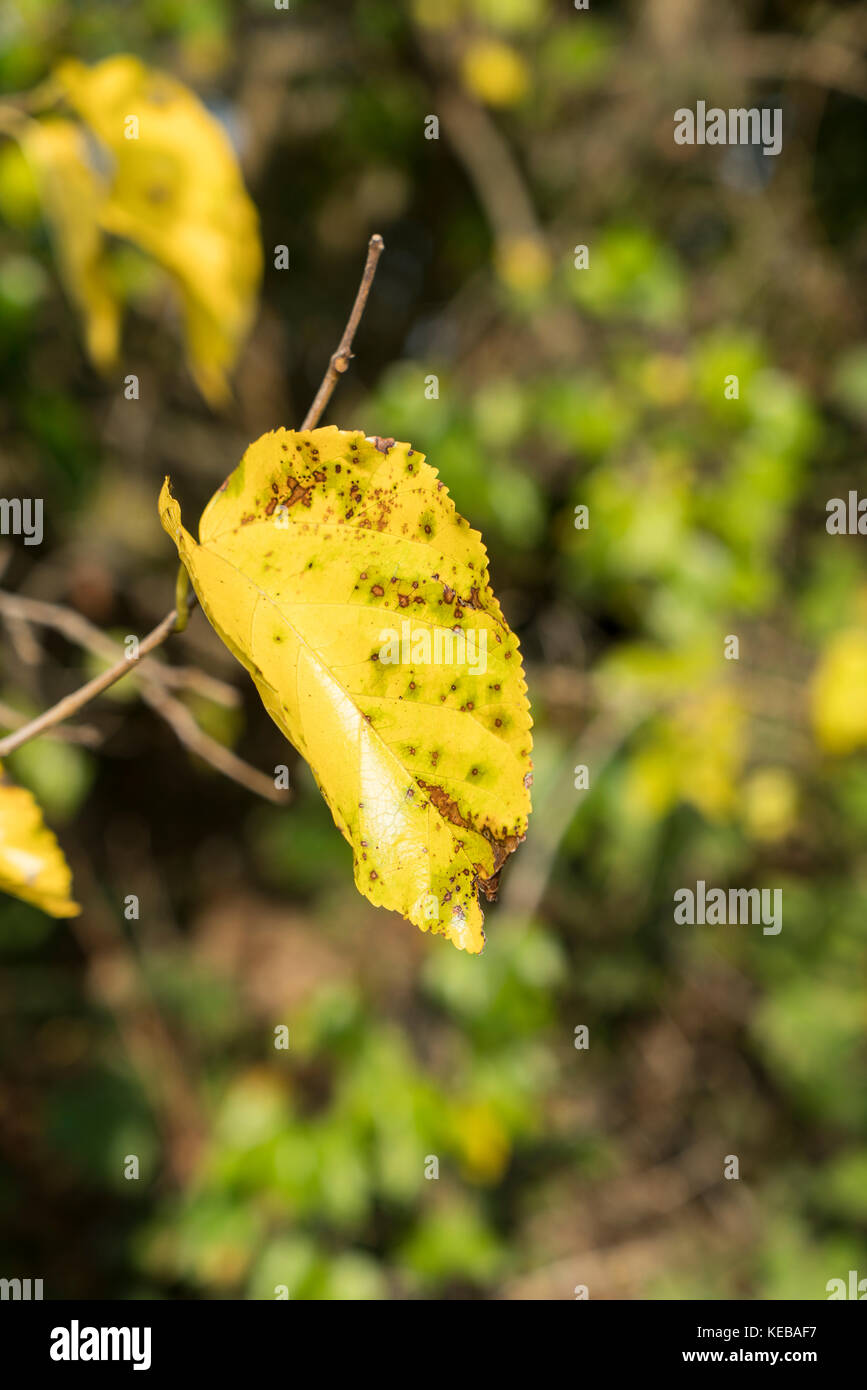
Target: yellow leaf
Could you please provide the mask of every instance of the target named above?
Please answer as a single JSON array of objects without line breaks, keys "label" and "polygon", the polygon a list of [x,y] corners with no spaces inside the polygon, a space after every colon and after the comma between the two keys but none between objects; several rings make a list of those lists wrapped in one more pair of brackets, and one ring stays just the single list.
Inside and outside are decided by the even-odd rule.
[{"label": "yellow leaf", "polygon": [[34,173],[52,232],[60,274],[69,295],[83,319],[88,353],[96,365],[105,371],[116,359],[119,339],[120,309],[106,272],[104,257],[104,236],[99,222],[105,195],[102,181],[89,163],[85,134],[80,127],[69,120],[50,118],[40,122],[30,121],[22,131],[21,148]]},{"label": "yellow leaf", "polygon": [[447,29],[460,21],[463,4],[463,0],[412,0],[412,6],[413,16],[417,23],[426,28],[438,30]]},{"label": "yellow leaf", "polygon": [[10,140],[0,148],[0,213],[9,224],[17,228],[30,228],[38,221],[41,214],[41,201],[34,170],[18,144]]},{"label": "yellow leaf", "polygon": [[743,785],[741,797],[747,829],[756,840],[773,841],[781,839],[790,833],[796,824],[798,804],[797,786],[790,773],[785,768],[766,767],[755,770]]},{"label": "yellow leaf", "polygon": [[455,1116],[455,1127],[465,1170],[471,1178],[490,1183],[497,1181],[501,1176],[510,1156],[511,1145],[508,1133],[494,1109],[486,1102],[471,1102],[458,1106]]},{"label": "yellow leaf", "polygon": [[310,765],[341,832],[353,848],[356,886],[372,903],[399,911],[422,929],[442,933],[461,949],[478,953],[484,944],[478,889],[493,897],[501,866],[525,835],[530,807],[530,717],[518,646],[489,587],[486,553],[480,536],[459,516],[436,472],[411,446],[329,428],[303,433],[278,430],[251,444],[239,466],[207,506],[199,524],[199,543],[185,530],[167,479],[159,499],[162,524],[175,541],[205,613],[225,643],[252,675],[267,710]]},{"label": "yellow leaf", "polygon": [[69,102],[110,154],[113,166],[109,191],[98,215],[104,230],[137,243],[165,267],[176,280],[183,306],[188,355],[194,377],[204,396],[215,405],[228,395],[227,377],[252,321],[262,269],[257,213],[246,191],[232,147],[223,129],[191,91],[168,75],[148,68],[135,57],[120,55],[89,68],[74,59],[63,62],[54,74]]},{"label": "yellow leaf", "polygon": [[544,288],[551,278],[551,258],[544,243],[535,235],[505,237],[497,243],[495,256],[497,272],[504,283],[517,293],[532,295]]},{"label": "yellow leaf", "polygon": [[462,63],[462,69],[464,81],[469,90],[487,104],[494,106],[510,106],[522,101],[529,87],[529,72],[520,54],[513,48],[499,40],[479,39],[472,42],[465,52]]},{"label": "yellow leaf", "polygon": [[698,694],[690,695],[654,724],[645,743],[632,758],[627,779],[627,799],[639,814],[661,819],[679,801],[693,804],[709,821],[726,822],[737,806],[737,781],[743,762],[744,734],[743,712],[734,698],[725,690],[708,688]]},{"label": "yellow leaf", "polygon": [[867,630],[852,628],[836,633],[825,649],[811,682],[810,697],[812,724],[819,743],[827,752],[834,754],[848,754],[867,743]]},{"label": "yellow leaf", "polygon": [[54,835],[44,824],[40,808],[30,792],[11,783],[0,767],[0,889],[38,907],[54,917],[67,917],[77,915],[81,909],[71,898],[71,871]]}]

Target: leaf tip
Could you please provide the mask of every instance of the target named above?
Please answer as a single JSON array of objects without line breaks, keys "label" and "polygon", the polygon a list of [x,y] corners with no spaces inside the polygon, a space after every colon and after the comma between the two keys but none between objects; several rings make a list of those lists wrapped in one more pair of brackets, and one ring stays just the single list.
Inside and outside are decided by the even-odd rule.
[{"label": "leaf tip", "polygon": [[159,516],[164,529],[178,544],[182,528],[180,507],[172,494],[170,477],[166,474],[161,489],[158,502]]}]

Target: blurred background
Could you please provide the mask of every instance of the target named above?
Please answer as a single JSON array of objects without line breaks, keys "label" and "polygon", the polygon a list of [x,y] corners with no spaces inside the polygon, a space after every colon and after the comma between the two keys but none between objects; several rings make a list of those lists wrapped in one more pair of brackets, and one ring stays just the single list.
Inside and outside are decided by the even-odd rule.
[{"label": "blurred background", "polygon": [[[8,758],[8,772],[37,795],[71,862],[82,916],[59,922],[10,897],[0,897],[0,1275],[43,1278],[46,1298],[272,1298],[278,1284],[300,1299],[570,1299],[581,1283],[593,1298],[825,1298],[827,1280],[867,1274],[867,573],[863,537],[827,534],[826,502],[866,488],[867,342],[859,299],[865,265],[865,5],[791,0],[648,0],[575,9],[569,0],[292,0],[289,12],[265,2],[17,0],[0,18],[0,91],[33,90],[62,59],[134,54],[189,85],[228,128],[260,219],[265,266],[261,301],[224,410],[211,410],[194,386],[163,270],[131,244],[112,246],[111,277],[126,310],[118,369],[103,378],[89,365],[44,219],[12,141],[0,147],[0,491],[46,499],[42,547],[3,537],[3,590],[68,607],[116,639],[147,631],[172,606],[177,557],[157,518],[157,490],[168,472],[190,520],[261,432],[300,423],[341,334],[372,231],[387,243],[355,351],[325,422],[407,440],[426,454],[488,546],[493,585],[522,644],[535,720],[535,809],[527,841],[507,867],[482,957],[468,957],[361,899],[352,884],[351,857],[312,781],[199,611],[164,659],[213,677],[179,682],[173,696],[211,737],[266,773],[288,761],[293,803],[274,807],[189,754],[132,677],[79,715],[72,739],[39,738]],[[98,655],[7,612],[2,620],[1,723],[39,711],[99,669]],[[783,889],[783,931],[674,925],[673,892],[697,881]],[[674,145],[673,112],[696,104],[783,108],[783,150]],[[123,399],[128,372],[140,376],[140,400]],[[740,660],[722,657],[729,634],[740,638]],[[723,1178],[727,1155],[739,1158],[740,1180]]]}]

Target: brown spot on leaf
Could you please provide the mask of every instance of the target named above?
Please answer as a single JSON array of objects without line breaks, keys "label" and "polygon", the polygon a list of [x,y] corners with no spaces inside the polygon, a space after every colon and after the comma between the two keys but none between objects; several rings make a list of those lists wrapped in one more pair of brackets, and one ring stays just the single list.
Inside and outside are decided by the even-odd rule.
[{"label": "brown spot on leaf", "polygon": [[[431,802],[445,820],[454,825],[481,833],[492,847],[494,866],[493,874],[487,877],[482,866],[476,864],[475,886],[483,891],[488,901],[493,901],[496,896],[500,871],[506,860],[522,841],[524,837],[505,833],[499,838],[486,826],[479,828],[474,825],[471,817],[465,817],[456,803],[443,788],[427,784],[420,779],[416,779],[420,788],[426,792]],[[474,776],[479,769],[473,769]],[[455,842],[462,848],[462,842]]]},{"label": "brown spot on leaf", "polygon": [[429,795],[430,800],[442,817],[450,823],[467,829],[471,828],[470,824],[462,815],[456,801],[453,800],[443,788],[424,783],[421,779],[417,779],[419,787]]},{"label": "brown spot on leaf", "polygon": [[311,504],[312,484],[305,487],[292,475],[287,476],[287,484],[291,489],[289,496],[284,499],[284,505],[291,507],[300,502],[306,507],[310,507]]}]

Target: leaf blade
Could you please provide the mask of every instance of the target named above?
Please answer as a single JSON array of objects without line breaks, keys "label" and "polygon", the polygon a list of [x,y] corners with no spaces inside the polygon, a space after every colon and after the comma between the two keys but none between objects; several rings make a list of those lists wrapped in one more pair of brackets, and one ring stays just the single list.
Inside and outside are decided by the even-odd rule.
[{"label": "leaf blade", "polygon": [[[188,360],[196,383],[209,403],[219,406],[229,398],[228,375],[253,320],[262,271],[258,216],[246,189],[226,132],[193,92],[168,74],[149,67],[131,55],[117,55],[89,67],[71,58],[60,64],[53,74],[66,99],[104,148],[113,166],[98,216],[103,231],[136,243],[168,271],[177,287],[182,307]],[[132,115],[139,122],[135,138],[129,138],[126,123]]]},{"label": "leaf blade", "polygon": [[51,117],[45,120],[26,123],[20,145],[34,172],[55,246],[59,273],[68,294],[82,319],[87,352],[100,371],[107,371],[117,360],[120,331],[121,308],[108,275],[105,258],[105,239],[100,217],[106,194],[102,180],[88,162],[86,141],[82,130],[71,121]]},{"label": "leaf blade", "polygon": [[12,783],[0,767],[0,890],[40,908],[53,917],[77,916],[81,909],[71,898],[72,875],[64,855],[52,831],[45,825],[39,805],[29,791]]},{"label": "leaf blade", "polygon": [[[258,440],[201,515],[198,543],[185,529],[167,481],[159,498],[162,524],[175,541],[205,612],[220,636],[252,675],[270,715],[309,763],[339,828],[354,850],[356,886],[371,902],[400,911],[423,930],[438,931],[472,954],[482,949],[484,938],[478,889],[493,897],[501,866],[525,836],[530,807],[530,716],[518,647],[491,590],[482,538],[459,516],[435,470],[411,446],[328,428],[301,434],[280,430]],[[379,660],[387,649],[397,660]]]}]

